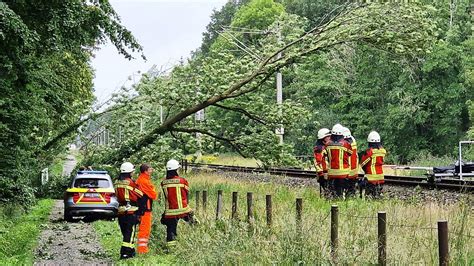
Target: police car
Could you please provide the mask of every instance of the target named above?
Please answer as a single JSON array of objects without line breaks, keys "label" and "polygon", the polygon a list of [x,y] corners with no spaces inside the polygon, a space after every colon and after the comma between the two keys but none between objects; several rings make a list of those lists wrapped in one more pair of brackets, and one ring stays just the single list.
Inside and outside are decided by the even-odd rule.
[{"label": "police car", "polygon": [[117,216],[118,202],[115,193],[112,180],[106,171],[79,171],[65,192],[64,197],[64,220],[69,221],[73,221],[75,217],[79,216],[86,217],[95,216],[112,218]]}]

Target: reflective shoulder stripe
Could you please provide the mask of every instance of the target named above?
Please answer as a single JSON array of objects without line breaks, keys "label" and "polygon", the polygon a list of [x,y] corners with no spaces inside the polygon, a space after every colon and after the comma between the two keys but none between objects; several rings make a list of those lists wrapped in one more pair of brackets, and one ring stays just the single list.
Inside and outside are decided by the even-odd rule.
[{"label": "reflective shoulder stripe", "polygon": [[172,179],[166,179],[162,181],[162,185],[173,184],[178,184],[180,183],[180,179],[174,178],[170,178]]},{"label": "reflective shoulder stripe", "polygon": [[385,156],[386,154],[386,150],[382,148],[380,149],[374,149],[373,152],[372,156]]},{"label": "reflective shoulder stripe", "polygon": [[163,188],[175,188],[184,187],[188,187],[183,184],[179,183],[180,184],[171,184],[163,185]]},{"label": "reflective shoulder stripe", "polygon": [[[124,185],[120,184],[115,186],[117,187],[115,188],[122,188],[126,189],[126,191],[133,191],[141,196],[143,196],[143,192],[137,188],[133,187],[129,185]],[[127,193],[129,192],[125,192]]]}]

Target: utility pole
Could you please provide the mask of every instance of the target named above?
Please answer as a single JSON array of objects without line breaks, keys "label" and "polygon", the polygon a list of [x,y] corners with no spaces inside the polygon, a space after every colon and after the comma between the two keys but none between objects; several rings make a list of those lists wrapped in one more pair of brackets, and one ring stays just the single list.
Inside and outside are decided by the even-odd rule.
[{"label": "utility pole", "polygon": [[[202,157],[202,134],[198,132],[196,133],[196,137],[198,144],[198,149],[196,153],[196,156],[198,160]],[[204,120],[204,109],[202,109],[195,113],[195,120],[199,123]]]},{"label": "utility pole", "polygon": [[[279,70],[276,74],[276,78],[277,100],[278,113],[280,117],[282,114],[282,104],[283,100],[282,91],[282,74]],[[276,132],[277,136],[278,135],[280,144],[284,144],[283,143],[284,128],[282,124],[280,124],[278,129],[277,127]],[[278,36],[278,42],[281,43],[281,31],[279,27],[277,32]],[[277,54],[277,59],[280,59],[282,56],[281,52]]]}]

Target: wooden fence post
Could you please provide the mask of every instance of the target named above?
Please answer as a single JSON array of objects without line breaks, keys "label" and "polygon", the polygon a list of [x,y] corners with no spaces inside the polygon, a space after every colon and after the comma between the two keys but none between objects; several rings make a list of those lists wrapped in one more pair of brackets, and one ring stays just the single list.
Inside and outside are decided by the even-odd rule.
[{"label": "wooden fence post", "polygon": [[233,219],[237,219],[237,215],[238,205],[237,200],[238,202],[238,192],[233,192],[232,195],[232,211],[231,218]]},{"label": "wooden fence post", "polygon": [[331,208],[331,256],[333,260],[336,260],[337,256],[338,240],[338,206],[336,205],[332,205]]},{"label": "wooden fence post", "polygon": [[218,190],[217,201],[216,218],[216,219],[220,219],[222,214],[222,209],[223,205],[222,198],[222,190]]},{"label": "wooden fence post", "polygon": [[253,194],[252,192],[248,192],[247,195],[247,219],[249,223],[252,223],[253,217],[253,208],[252,206],[253,200],[252,198]]},{"label": "wooden fence post", "polygon": [[266,214],[267,226],[270,227],[272,226],[272,196],[270,195],[266,195]]},{"label": "wooden fence post", "polygon": [[203,211],[205,212],[207,208],[207,190],[205,190],[202,192],[203,204]]},{"label": "wooden fence post", "polygon": [[302,198],[297,198],[296,201],[296,228],[298,233],[300,234],[302,230],[301,226],[302,218],[302,207],[303,201],[302,203]]},{"label": "wooden fence post", "polygon": [[199,209],[199,203],[200,195],[200,191],[196,191],[195,193],[196,201],[196,211],[200,210]]},{"label": "wooden fence post", "polygon": [[383,266],[387,265],[386,254],[386,242],[387,238],[386,231],[386,212],[378,212],[378,264],[382,266]]},{"label": "wooden fence post", "polygon": [[438,221],[438,232],[439,252],[439,265],[441,266],[445,266],[449,265],[449,255],[448,234],[448,225],[446,220],[442,220]]}]

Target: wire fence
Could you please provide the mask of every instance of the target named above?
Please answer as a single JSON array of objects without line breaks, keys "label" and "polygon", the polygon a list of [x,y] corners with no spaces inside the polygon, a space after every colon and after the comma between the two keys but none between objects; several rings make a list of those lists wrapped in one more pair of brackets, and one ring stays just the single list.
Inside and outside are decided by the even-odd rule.
[{"label": "wire fence", "polygon": [[[397,229],[404,228],[411,230],[415,233],[421,230],[430,231],[431,236],[431,242],[436,231],[440,239],[444,238],[439,234],[445,234],[445,240],[439,240],[439,251],[448,246],[448,237],[455,238],[461,237],[470,239],[474,238],[473,236],[464,232],[447,232],[447,221],[445,231],[440,228],[425,224],[419,224],[413,225],[401,223],[393,219],[387,219],[385,211],[381,217],[379,211],[377,216],[363,215],[355,215],[348,212],[344,213],[340,213],[337,206],[332,206],[330,211],[322,213],[312,219],[305,219],[305,224],[301,223],[305,216],[301,198],[298,198],[295,204],[295,219],[290,221],[287,225],[295,226],[296,234],[301,234],[302,230],[308,231],[314,228],[319,228],[330,223],[331,239],[323,241],[323,246],[331,246],[331,257],[337,256],[338,243],[339,217],[348,220],[363,220],[366,226],[368,222],[373,223],[377,223],[377,241],[372,244],[377,246],[377,250],[379,250],[379,264],[387,261],[386,256],[386,251],[387,227],[390,232],[397,231]],[[224,219],[246,221],[253,226],[252,229],[256,233],[256,226],[259,221],[263,222],[266,218],[267,224],[267,228],[272,228],[272,221],[275,217],[272,208],[272,204],[268,205],[268,201],[272,196],[267,194],[263,200],[260,196],[247,193],[247,204],[242,204],[242,200],[237,204],[237,194],[233,195],[232,200],[227,202],[232,202],[231,208],[222,204],[214,210],[217,212],[215,216],[207,214],[205,216],[208,220],[212,217],[219,219]],[[213,205],[203,201],[206,200],[207,191],[202,191],[201,198],[198,191],[195,198],[199,210],[204,211],[203,206],[207,205],[207,209],[214,209]],[[264,201],[267,201],[265,213],[259,213],[255,207],[257,202],[261,206]],[[449,256],[449,253],[447,251],[439,254],[441,266]],[[244,205],[243,209],[247,208],[246,211],[241,211],[239,216],[233,214],[238,212],[237,206]],[[223,195],[222,190],[218,192],[222,201]],[[223,212],[231,215],[223,217]],[[443,222],[438,220],[438,225]],[[430,212],[430,221],[432,220]],[[268,218],[269,214],[272,217]]]}]

